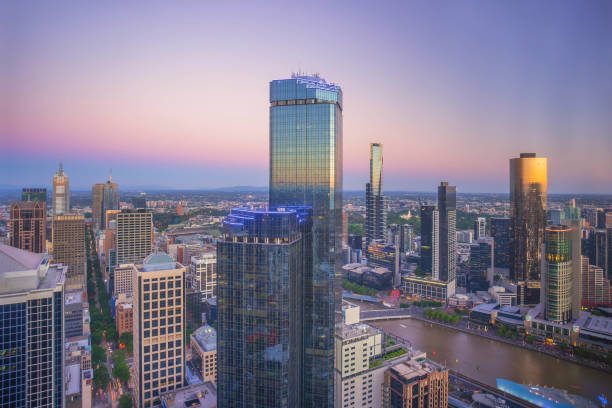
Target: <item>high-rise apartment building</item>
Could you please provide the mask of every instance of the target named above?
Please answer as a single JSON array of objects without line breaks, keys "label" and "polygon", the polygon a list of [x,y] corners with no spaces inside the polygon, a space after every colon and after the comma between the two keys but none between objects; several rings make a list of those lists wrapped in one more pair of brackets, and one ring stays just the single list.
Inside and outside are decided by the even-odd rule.
[{"label": "high-rise apartment building", "polygon": [[439,244],[439,211],[435,205],[422,205],[420,209],[421,235],[420,259],[421,263],[421,267],[423,271],[428,273],[433,279],[439,279],[439,253],[440,249]]},{"label": "high-rise apartment building", "polygon": [[494,240],[494,251],[495,255],[494,262],[496,268],[510,268],[510,249],[512,234],[512,221],[510,218],[498,217],[490,218],[491,228],[491,236]]},{"label": "high-rise apartment building", "polygon": [[233,209],[224,221],[224,237],[217,243],[218,275],[219,284],[217,301],[218,311],[218,407],[246,407],[301,407],[304,394],[302,383],[304,375],[308,375],[301,357],[306,340],[304,334],[309,328],[305,327],[304,314],[308,312],[304,278],[310,266],[311,240],[311,220],[307,212],[298,212],[289,209],[267,210]]},{"label": "high-rise apartment building", "polygon": [[50,408],[64,408],[64,288],[65,268],[57,265],[50,265],[48,256],[44,254],[37,254],[0,244],[0,322],[0,381],[0,406],[8,408],[33,407]]},{"label": "high-rise apartment building", "polygon": [[451,284],[451,292],[449,296],[454,295],[454,290],[456,279],[456,264],[457,258],[456,235],[456,186],[449,186],[447,182],[441,182],[438,188],[439,233],[439,279],[444,282]]},{"label": "high-rise apartment building", "polygon": [[122,209],[116,216],[116,256],[115,265],[131,263],[135,264],[140,263],[152,252],[153,237],[152,214],[143,209]]},{"label": "high-rise apartment building", "polygon": [[105,228],[106,224],[106,217],[107,211],[119,209],[119,204],[118,185],[112,181],[112,173],[106,183],[97,183],[92,186],[92,218],[97,229]]},{"label": "high-rise apartment building", "polygon": [[609,279],[604,277],[603,268],[593,265],[588,265],[588,268],[583,268],[582,279],[582,306],[590,308],[603,307],[612,307],[612,287]]},{"label": "high-rise apartment building", "polygon": [[430,362],[421,362],[414,360],[399,363],[388,369],[385,373],[385,379],[383,387],[383,407],[388,408],[403,408],[407,407],[414,408],[420,407],[437,408],[446,408],[448,405],[448,369],[441,368]]},{"label": "high-rise apartment building", "polygon": [[185,353],[184,334],[185,313],[184,308],[185,268],[163,252],[155,252],[146,257],[142,263],[134,266],[134,283],[133,319],[134,363],[135,373],[134,378],[136,407],[146,408],[160,405],[159,396],[164,393],[182,387],[184,380]]},{"label": "high-rise apartment building", "polygon": [[312,208],[313,229],[312,233],[313,267],[307,271],[303,281],[304,319],[303,354],[301,359],[303,363],[304,385],[301,393],[303,406],[323,408],[333,406],[334,386],[333,372],[334,356],[334,323],[340,323],[341,288],[342,220],[342,92],[339,86],[329,83],[317,76],[294,75],[291,79],[275,80],[270,83],[270,189],[269,194],[271,207],[297,206],[308,206]]},{"label": "high-rise apartment building", "polygon": [[379,240],[384,238],[386,227],[386,200],[382,192],[383,176],[383,163],[382,144],[378,143],[370,143],[370,179],[366,186],[366,247],[372,240]]},{"label": "high-rise apartment building", "polygon": [[519,158],[510,159],[510,205],[512,224],[511,257],[510,272],[511,278],[516,281],[518,285],[517,301],[520,305],[527,304],[539,304],[541,281],[541,251],[546,223],[547,203],[547,158],[537,157],[535,153],[521,153]]},{"label": "high-rise apartment building", "polygon": [[581,295],[582,287],[581,280],[583,264],[587,266],[588,259],[580,254],[580,234],[578,229],[562,225],[557,225],[545,228],[544,245],[542,249],[542,300],[546,320],[558,323],[567,323],[577,318],[580,310]]},{"label": "high-rise apartment building", "polygon": [[47,192],[46,188],[23,188],[21,195],[21,201],[30,202],[28,201],[41,202],[46,203],[47,199]]},{"label": "high-rise apartment building", "polygon": [[74,215],[68,214],[53,217],[53,259],[55,263],[61,263],[68,266],[66,281],[67,288],[72,289],[82,288],[86,286],[86,266],[85,243],[85,224],[83,215]]},{"label": "high-rise apartment building", "polygon": [[60,161],[59,170],[55,174],[53,178],[53,194],[52,199],[53,215],[61,215],[70,212],[70,192],[68,176],[64,173],[62,164]]},{"label": "high-rise apartment building", "polygon": [[217,257],[215,252],[209,252],[201,255],[191,257],[190,272],[195,278],[194,283],[197,289],[201,293],[202,299],[209,299],[217,296]]},{"label": "high-rise apartment building", "polygon": [[474,223],[474,240],[478,240],[478,238],[487,236],[486,231],[486,218],[482,217],[478,217]]},{"label": "high-rise apartment building", "polygon": [[31,202],[15,202],[10,204],[10,232],[9,243],[13,247],[37,253],[42,253],[46,251],[46,206],[44,202],[29,201]]}]

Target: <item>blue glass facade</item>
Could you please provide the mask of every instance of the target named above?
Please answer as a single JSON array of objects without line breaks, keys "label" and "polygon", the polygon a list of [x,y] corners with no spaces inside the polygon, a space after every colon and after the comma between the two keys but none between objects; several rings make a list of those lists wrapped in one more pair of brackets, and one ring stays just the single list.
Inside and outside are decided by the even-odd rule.
[{"label": "blue glass facade", "polygon": [[10,304],[0,305],[0,406],[10,408],[24,407],[26,404],[26,310],[25,303]]},{"label": "blue glass facade", "polygon": [[301,296],[303,312],[303,347],[302,360],[303,366],[302,407],[333,407],[334,325],[340,321],[341,284],[342,196],[342,91],[339,87],[315,76],[294,76],[289,79],[275,80],[270,83],[270,207],[299,205],[312,207],[313,224],[312,237],[313,268],[304,271],[303,286]]},{"label": "blue glass facade", "polygon": [[302,280],[305,269],[311,268],[307,254],[311,252],[311,220],[307,209],[259,210],[233,209],[224,222],[225,236],[217,244],[218,310],[218,381],[218,407],[299,407],[302,394],[302,345],[303,333]]}]

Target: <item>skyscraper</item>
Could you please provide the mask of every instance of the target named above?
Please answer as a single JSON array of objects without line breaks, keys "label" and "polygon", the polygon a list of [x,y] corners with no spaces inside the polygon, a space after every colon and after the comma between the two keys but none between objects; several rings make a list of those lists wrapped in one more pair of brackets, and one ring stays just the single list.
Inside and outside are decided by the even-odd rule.
[{"label": "skyscraper", "polygon": [[510,159],[510,205],[512,224],[511,254],[510,275],[518,284],[517,303],[522,304],[539,304],[541,281],[541,251],[546,223],[547,205],[547,158],[537,158],[535,153],[521,153],[519,158]]},{"label": "skyscraper", "polygon": [[383,165],[382,144],[378,143],[370,143],[370,181],[366,185],[366,247],[373,240],[384,239],[386,227],[386,203],[384,195],[382,193],[382,184],[383,180],[382,175]]},{"label": "skyscraper", "polygon": [[582,286],[581,279],[583,262],[586,267],[587,258],[580,255],[580,235],[578,230],[569,226],[558,225],[545,228],[545,239],[542,251],[542,299],[546,320],[561,323],[566,323],[578,317],[580,307]]},{"label": "skyscraper", "polygon": [[490,218],[491,226],[491,236],[494,240],[494,254],[495,252],[494,263],[496,268],[510,268],[510,249],[512,233],[512,223],[510,218],[498,217]]},{"label": "skyscraper", "polygon": [[64,407],[64,286],[65,268],[50,264],[47,254],[37,254],[0,244],[0,322],[0,381],[0,407],[27,407],[60,408]]},{"label": "skyscraper", "polygon": [[486,218],[482,217],[478,217],[474,223],[474,240],[478,240],[481,237],[486,237]]},{"label": "skyscraper", "polygon": [[141,263],[152,251],[153,232],[152,227],[152,214],[143,209],[122,209],[116,216],[116,235],[115,239],[116,245],[115,265],[132,263],[137,264]]},{"label": "skyscraper", "polygon": [[15,202],[10,204],[10,238],[9,243],[13,247],[37,253],[42,253],[46,251],[46,209],[45,202],[31,201],[29,202]]},{"label": "skyscraper", "polygon": [[66,281],[66,287],[69,289],[77,289],[86,287],[86,266],[85,243],[85,224],[83,215],[78,215],[68,214],[53,217],[53,259],[55,263],[61,263],[68,266]]},{"label": "skyscraper", "polygon": [[59,170],[55,174],[53,178],[53,194],[52,198],[53,204],[53,215],[61,215],[70,212],[70,192],[68,176],[64,173],[62,164],[60,161]]},{"label": "skyscraper", "polygon": [[311,239],[311,221],[308,212],[289,209],[269,210],[233,209],[224,222],[224,236],[217,244],[218,272],[218,407],[253,408],[301,407],[304,395],[302,390],[303,376],[308,373],[302,367],[304,331],[311,330],[303,323],[309,299],[303,295],[305,269],[310,269]]},{"label": "skyscraper", "polygon": [[313,267],[304,276],[303,290],[304,308],[303,366],[304,382],[302,390],[303,407],[332,407],[334,394],[334,330],[335,322],[341,323],[341,291],[342,179],[342,92],[339,86],[329,83],[317,76],[293,75],[291,79],[275,80],[270,83],[270,207],[301,206],[312,206],[313,226]]},{"label": "skyscraper", "polygon": [[439,279],[439,253],[440,249],[439,244],[439,213],[436,205],[423,205],[420,209],[421,235],[420,260],[423,271],[428,273],[433,279]]},{"label": "skyscraper", "polygon": [[[440,253],[439,258],[440,262],[439,269],[440,280],[444,282],[451,283],[456,282],[456,260],[457,256],[456,241],[456,186],[449,186],[447,182],[441,182],[438,188],[439,233],[440,238],[439,243]],[[452,293],[447,296],[452,296],[455,289],[451,289]]]},{"label": "skyscraper", "polygon": [[92,217],[97,229],[105,228],[106,222],[106,213],[110,210],[118,210],[119,206],[118,185],[112,181],[112,173],[106,183],[97,183],[92,186]]},{"label": "skyscraper", "polygon": [[135,397],[138,408],[145,408],[159,406],[159,397],[161,393],[174,390],[181,387],[184,381],[185,351],[184,332],[185,326],[185,268],[181,264],[174,261],[167,253],[155,252],[146,257],[142,263],[134,266],[133,278],[134,298],[133,327],[135,383]]},{"label": "skyscraper", "polygon": [[42,202],[46,203],[47,199],[47,192],[46,188],[23,188],[21,195],[21,201],[33,201]]},{"label": "skyscraper", "polygon": [[469,272],[468,283],[468,289],[470,292],[481,291],[485,291],[493,284],[494,260],[494,242],[493,238],[487,237],[481,237],[470,246]]}]

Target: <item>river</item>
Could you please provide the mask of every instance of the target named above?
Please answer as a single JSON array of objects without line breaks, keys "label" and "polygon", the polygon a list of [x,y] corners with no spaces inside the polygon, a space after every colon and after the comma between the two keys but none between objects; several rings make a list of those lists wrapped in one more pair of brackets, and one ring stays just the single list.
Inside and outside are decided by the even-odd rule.
[{"label": "river", "polygon": [[548,355],[443,327],[414,319],[397,320],[370,322],[375,326],[410,341],[415,348],[426,352],[429,358],[461,373],[496,387],[496,378],[505,378],[518,383],[544,385],[567,390],[571,393],[578,394],[596,401],[598,395],[605,392],[609,399],[612,395],[612,374],[558,359]]}]

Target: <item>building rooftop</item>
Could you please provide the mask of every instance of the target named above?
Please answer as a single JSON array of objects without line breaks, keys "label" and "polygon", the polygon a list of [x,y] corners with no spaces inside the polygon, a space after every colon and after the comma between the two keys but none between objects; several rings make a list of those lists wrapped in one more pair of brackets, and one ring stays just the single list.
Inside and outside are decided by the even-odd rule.
[{"label": "building rooftop", "polygon": [[216,330],[212,327],[206,324],[193,332],[193,336],[197,342],[204,351],[211,351],[216,350],[217,346],[217,335]]},{"label": "building rooftop", "polygon": [[177,268],[177,264],[171,256],[164,252],[158,251],[160,252],[154,252],[147,256],[143,261],[142,268],[145,272],[154,271],[168,270]]},{"label": "building rooftop", "polygon": [[65,372],[66,388],[65,395],[72,395],[80,393],[81,377],[80,367],[80,363],[76,364],[69,365],[65,367]]},{"label": "building rooftop", "polygon": [[217,408],[217,391],[215,385],[211,381],[198,384],[190,385],[161,395],[160,398],[163,408]]},{"label": "building rooftop", "polygon": [[431,373],[435,371],[436,367],[427,363],[421,363],[413,360],[409,360],[395,365],[391,367],[391,371],[392,370],[400,377],[401,377],[408,382],[411,382],[416,379],[422,379],[426,377]]},{"label": "building rooftop", "polygon": [[0,244],[0,273],[26,271],[36,269],[43,261],[47,256],[45,253],[34,253],[16,248],[5,244]]},{"label": "building rooftop", "polygon": [[584,313],[586,318],[582,326],[582,330],[586,329],[591,331],[600,333],[608,336],[612,336],[612,318],[608,317],[591,315],[593,314]]},{"label": "building rooftop", "polygon": [[79,304],[83,302],[83,293],[80,291],[73,291],[69,292],[65,292],[65,305]]}]

